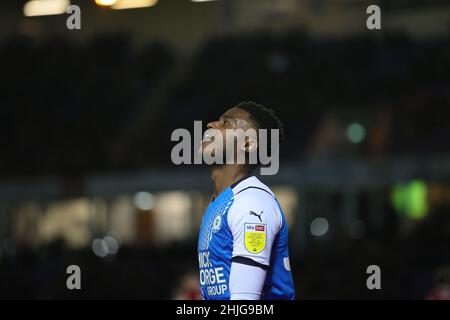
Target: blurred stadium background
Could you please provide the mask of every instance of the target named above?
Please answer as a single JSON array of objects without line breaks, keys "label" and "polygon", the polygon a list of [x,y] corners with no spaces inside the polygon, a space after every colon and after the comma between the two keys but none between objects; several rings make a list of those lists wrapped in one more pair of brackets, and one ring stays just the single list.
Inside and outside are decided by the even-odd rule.
[{"label": "blurred stadium background", "polygon": [[[193,120],[211,120],[241,100],[253,100],[274,108],[284,123],[287,139],[281,150],[281,170],[277,176],[263,178],[279,196],[290,224],[291,260],[299,299],[449,299],[450,293],[450,3],[438,0],[233,0],[211,1],[167,0],[140,1],[120,0],[112,7],[100,5],[109,1],[23,0],[0,2],[0,142],[0,298],[48,299],[53,298],[136,298],[151,299],[198,298],[196,240],[200,219],[212,193],[207,168],[171,165],[170,159],[170,133],[177,128],[193,128]],[[81,30],[66,29],[67,14],[42,15],[54,5],[65,8],[70,2],[81,7]],[[66,289],[66,266],[77,263],[82,268],[82,290],[78,293]],[[374,292],[366,289],[366,266],[377,263],[382,270],[382,290]],[[382,31],[366,30],[367,5],[379,4],[382,10]],[[122,10],[117,9],[140,4],[141,8]]]}]

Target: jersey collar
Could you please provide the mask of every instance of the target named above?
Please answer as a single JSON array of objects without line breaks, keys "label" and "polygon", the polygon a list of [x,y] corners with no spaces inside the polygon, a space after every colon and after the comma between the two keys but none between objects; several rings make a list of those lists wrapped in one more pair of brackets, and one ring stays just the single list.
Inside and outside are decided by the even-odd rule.
[{"label": "jersey collar", "polygon": [[230,186],[231,189],[235,188],[238,184],[251,177],[253,177],[253,175],[249,174],[248,174],[244,176],[235,182]]}]

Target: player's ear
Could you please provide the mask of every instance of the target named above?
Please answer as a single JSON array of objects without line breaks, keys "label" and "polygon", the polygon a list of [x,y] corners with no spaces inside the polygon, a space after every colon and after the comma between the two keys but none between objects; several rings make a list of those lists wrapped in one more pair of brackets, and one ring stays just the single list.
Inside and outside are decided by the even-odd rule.
[{"label": "player's ear", "polygon": [[256,138],[252,137],[247,137],[245,143],[243,147],[243,151],[250,153],[256,151],[257,147],[258,147],[258,143]]}]

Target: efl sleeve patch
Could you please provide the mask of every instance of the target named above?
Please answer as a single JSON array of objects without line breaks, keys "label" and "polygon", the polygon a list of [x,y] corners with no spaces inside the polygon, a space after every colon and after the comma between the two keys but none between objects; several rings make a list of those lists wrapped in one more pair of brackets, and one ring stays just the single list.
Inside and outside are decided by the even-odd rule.
[{"label": "efl sleeve patch", "polygon": [[257,254],[263,251],[266,245],[266,240],[267,228],[265,224],[251,223],[246,223],[244,227],[245,229],[245,235],[244,239],[245,247],[248,251],[252,253]]}]

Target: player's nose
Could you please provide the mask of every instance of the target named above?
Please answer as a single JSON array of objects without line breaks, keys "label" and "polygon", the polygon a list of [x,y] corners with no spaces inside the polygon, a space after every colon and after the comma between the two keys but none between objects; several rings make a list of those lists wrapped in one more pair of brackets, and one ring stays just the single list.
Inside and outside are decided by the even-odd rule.
[{"label": "player's nose", "polygon": [[213,129],[217,128],[217,126],[219,122],[220,121],[212,121],[214,122],[210,122],[207,124],[207,128],[209,129]]}]

